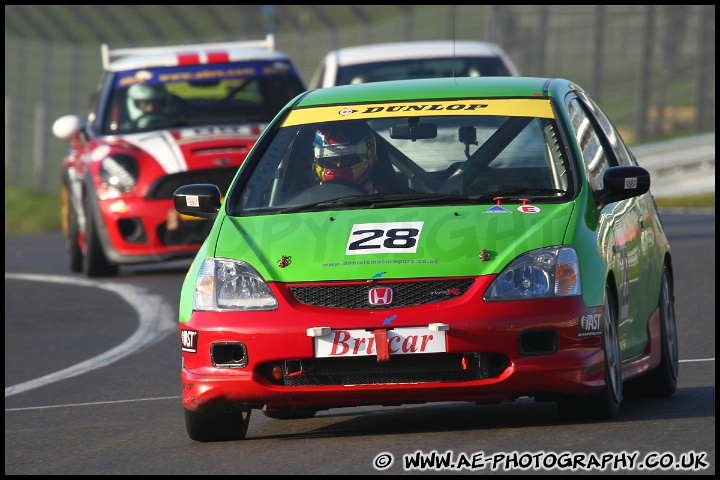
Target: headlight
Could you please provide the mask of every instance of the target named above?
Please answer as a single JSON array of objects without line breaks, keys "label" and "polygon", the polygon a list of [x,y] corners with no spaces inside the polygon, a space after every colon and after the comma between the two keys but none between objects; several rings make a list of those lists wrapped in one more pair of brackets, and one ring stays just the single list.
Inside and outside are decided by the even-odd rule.
[{"label": "headlight", "polygon": [[236,311],[259,310],[273,310],[277,308],[278,303],[276,298],[263,278],[255,269],[245,262],[226,259],[206,258],[201,266],[197,277],[193,302],[193,309],[200,311]]},{"label": "headlight", "polygon": [[551,297],[580,295],[581,291],[579,266],[576,251],[571,247],[551,247],[537,250],[526,253],[517,258],[506,267],[491,284],[484,296],[484,300],[489,301],[547,298]]},{"label": "headlight", "polygon": [[123,193],[131,191],[134,187],[138,176],[138,165],[136,159],[129,155],[119,154],[107,157],[101,161],[100,176],[105,188],[112,191]]}]

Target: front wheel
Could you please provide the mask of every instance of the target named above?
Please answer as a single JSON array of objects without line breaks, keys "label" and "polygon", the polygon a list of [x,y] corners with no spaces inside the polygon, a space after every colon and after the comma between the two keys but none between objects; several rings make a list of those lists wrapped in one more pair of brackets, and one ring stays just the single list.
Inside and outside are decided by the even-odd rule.
[{"label": "front wheel", "polygon": [[83,273],[89,277],[97,277],[116,276],[119,272],[119,266],[115,264],[110,263],[103,249],[95,219],[94,209],[91,200],[87,200],[85,210],[86,217],[85,226]]},{"label": "front wheel", "polygon": [[251,410],[240,407],[230,406],[218,406],[202,411],[194,411],[184,408],[186,430],[188,435],[192,440],[202,442],[211,442],[241,440],[245,438],[247,433],[251,412]]},{"label": "front wheel", "polygon": [[617,417],[623,396],[622,357],[617,326],[617,311],[615,299],[611,287],[605,286],[605,303],[604,307],[602,348],[604,352],[604,367],[605,389],[598,394],[584,397],[568,396],[561,399],[557,405],[561,419],[566,421],[611,419]]},{"label": "front wheel", "polygon": [[61,192],[61,218],[62,230],[65,237],[65,243],[70,272],[82,273],[83,263],[83,253],[81,249],[80,229],[79,228],[76,209],[73,205],[67,185],[63,184]]}]

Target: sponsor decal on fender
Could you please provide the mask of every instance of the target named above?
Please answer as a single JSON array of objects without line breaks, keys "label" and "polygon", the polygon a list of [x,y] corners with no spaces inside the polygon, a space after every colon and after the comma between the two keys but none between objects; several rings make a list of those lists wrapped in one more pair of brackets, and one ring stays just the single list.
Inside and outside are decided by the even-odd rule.
[{"label": "sponsor decal on fender", "polygon": [[579,317],[578,331],[577,335],[578,337],[593,336],[597,336],[602,334],[603,326],[603,313],[595,313],[593,314],[584,314]]},{"label": "sponsor decal on fender", "polygon": [[181,348],[183,352],[193,353],[197,353],[198,337],[198,332],[193,330],[181,329]]}]

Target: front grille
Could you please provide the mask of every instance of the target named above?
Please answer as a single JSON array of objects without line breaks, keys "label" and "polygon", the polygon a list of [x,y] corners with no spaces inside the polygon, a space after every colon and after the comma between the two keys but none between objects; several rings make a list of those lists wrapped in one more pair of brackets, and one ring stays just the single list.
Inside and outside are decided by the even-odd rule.
[{"label": "front grille", "polygon": [[171,199],[175,191],[180,187],[188,184],[207,183],[217,185],[224,196],[237,171],[237,167],[231,168],[219,168],[200,170],[188,171],[171,174],[157,179],[148,190],[146,195],[146,199]]},{"label": "front grille", "polygon": [[[383,283],[379,282],[358,284],[291,286],[289,290],[296,300],[306,305],[334,308],[353,309],[386,309],[430,304],[458,298],[467,292],[475,281],[471,279],[454,279],[452,280],[438,280]],[[393,288],[393,299],[390,304],[382,305],[369,305],[369,290],[374,287]]]},{"label": "front grille", "polygon": [[[345,385],[392,384],[440,382],[466,382],[496,377],[510,364],[506,356],[498,354],[472,353],[434,353],[425,354],[391,355],[389,361],[378,362],[376,356],[368,356],[341,358],[322,358],[298,360],[261,364],[258,368],[259,373],[269,381],[284,386],[322,386]],[[281,382],[273,380],[272,374],[273,366],[281,364],[283,375]]]}]

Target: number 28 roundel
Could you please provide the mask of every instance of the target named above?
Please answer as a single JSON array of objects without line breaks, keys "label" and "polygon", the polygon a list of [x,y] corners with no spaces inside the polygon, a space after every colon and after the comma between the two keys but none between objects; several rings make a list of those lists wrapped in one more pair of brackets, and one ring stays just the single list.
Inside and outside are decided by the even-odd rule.
[{"label": "number 28 roundel", "polygon": [[355,224],[350,233],[346,250],[346,255],[352,255],[378,253],[415,253],[424,222],[393,222],[389,223]]}]

